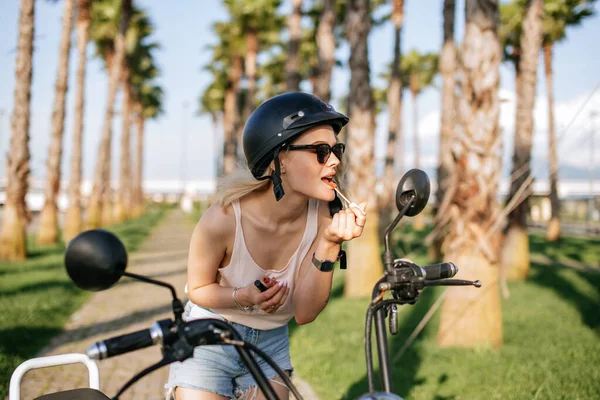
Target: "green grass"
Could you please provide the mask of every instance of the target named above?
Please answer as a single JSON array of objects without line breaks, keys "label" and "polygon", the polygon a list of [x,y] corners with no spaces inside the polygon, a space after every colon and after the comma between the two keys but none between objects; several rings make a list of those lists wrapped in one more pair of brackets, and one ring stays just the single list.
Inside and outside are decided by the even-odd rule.
[{"label": "green grass", "polygon": [[[400,359],[393,364],[393,383],[395,391],[406,399],[583,399],[600,398],[600,278],[600,274],[586,273],[570,269],[533,265],[530,278],[527,282],[509,283],[511,297],[503,301],[504,343],[502,349],[441,349],[436,346],[435,337],[439,323],[439,311]],[[291,325],[292,359],[300,376],[311,384],[321,399],[353,399],[368,391],[365,362],[363,330],[367,299],[346,299],[342,298],[344,273],[337,270],[331,302],[316,321],[304,326]],[[394,357],[443,289],[426,289],[414,306],[407,305],[400,308],[400,333],[390,338],[390,356]],[[550,246],[561,250],[552,250],[534,237],[531,241],[532,252],[555,251],[561,258],[570,255],[575,246],[581,260],[593,260],[598,247],[594,241],[564,238],[565,246]],[[421,240],[426,233],[416,233],[405,227],[394,236],[407,239],[403,245],[407,252],[413,252],[415,261],[424,263],[427,254]],[[353,273],[350,264],[347,273]]]},{"label": "green grass", "polygon": [[530,236],[530,248],[533,253],[539,253],[559,262],[567,259],[582,263],[594,267],[600,267],[600,238],[575,237],[562,237],[556,242],[552,244],[546,243],[544,234],[534,234]]},{"label": "green grass", "polygon": [[[28,244],[28,259],[23,262],[0,262],[0,399],[7,395],[10,376],[15,367],[25,360],[33,357],[50,342],[52,338],[61,332],[70,315],[80,307],[90,294],[79,289],[68,279],[63,262],[65,245],[61,244],[41,247],[36,245],[32,236]],[[122,240],[128,251],[133,251],[165,213],[165,207],[151,206],[141,218],[108,228]]]}]

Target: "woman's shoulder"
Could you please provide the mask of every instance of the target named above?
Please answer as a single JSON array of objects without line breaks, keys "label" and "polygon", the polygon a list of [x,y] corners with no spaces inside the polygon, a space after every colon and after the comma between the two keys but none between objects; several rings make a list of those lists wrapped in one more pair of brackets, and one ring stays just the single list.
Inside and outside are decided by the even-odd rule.
[{"label": "woman's shoulder", "polygon": [[231,233],[235,231],[235,214],[232,205],[222,206],[218,201],[209,207],[202,215],[196,225],[196,228],[217,237],[228,237]]}]

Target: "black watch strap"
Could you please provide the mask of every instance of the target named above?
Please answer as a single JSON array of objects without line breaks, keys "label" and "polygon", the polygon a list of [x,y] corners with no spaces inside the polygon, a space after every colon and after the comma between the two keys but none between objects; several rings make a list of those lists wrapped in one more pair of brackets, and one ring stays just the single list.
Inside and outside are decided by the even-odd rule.
[{"label": "black watch strap", "polygon": [[318,269],[323,272],[328,272],[333,270],[334,268],[334,263],[338,260],[334,261],[330,261],[328,260],[322,261],[317,259],[315,255],[315,253],[313,253],[312,260],[313,265]]}]

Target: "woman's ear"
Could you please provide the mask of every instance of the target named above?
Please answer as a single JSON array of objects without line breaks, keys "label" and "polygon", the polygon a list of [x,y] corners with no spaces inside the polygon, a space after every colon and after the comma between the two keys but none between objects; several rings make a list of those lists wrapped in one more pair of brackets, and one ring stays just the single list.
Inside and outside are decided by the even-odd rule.
[{"label": "woman's ear", "polygon": [[[285,172],[285,168],[284,163],[280,155],[279,159],[280,165],[280,170],[281,174],[284,174]],[[270,172],[271,171],[275,171],[275,162],[273,159],[269,165]]]}]

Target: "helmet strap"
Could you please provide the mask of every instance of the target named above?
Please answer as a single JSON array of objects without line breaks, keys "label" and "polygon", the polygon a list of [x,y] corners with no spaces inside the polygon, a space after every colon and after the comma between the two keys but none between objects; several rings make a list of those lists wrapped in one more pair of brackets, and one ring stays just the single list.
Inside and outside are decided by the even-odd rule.
[{"label": "helmet strap", "polygon": [[279,153],[280,149],[279,147],[274,150],[274,163],[275,169],[273,173],[269,176],[264,176],[256,179],[262,180],[267,179],[271,179],[273,183],[273,191],[277,202],[283,197],[285,193],[282,185],[280,164],[279,157]]},{"label": "helmet strap", "polygon": [[281,174],[280,165],[279,155],[280,147],[276,147],[274,154],[274,158],[275,170],[272,175],[273,187],[274,194],[277,202],[283,197],[285,193],[282,185],[282,181],[280,175]]}]

